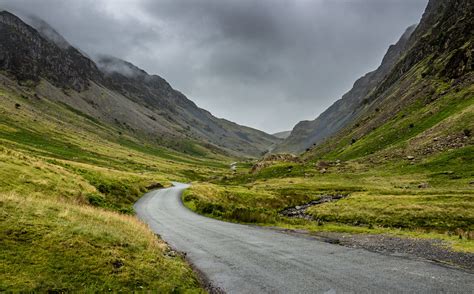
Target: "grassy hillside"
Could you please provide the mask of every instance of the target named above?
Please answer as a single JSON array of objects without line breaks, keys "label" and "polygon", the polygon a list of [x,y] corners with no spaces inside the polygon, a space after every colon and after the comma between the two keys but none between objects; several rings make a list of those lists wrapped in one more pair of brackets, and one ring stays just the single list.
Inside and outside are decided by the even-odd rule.
[{"label": "grassy hillside", "polygon": [[[468,145],[472,145],[473,141],[472,135],[474,118],[474,75],[470,74],[463,83],[447,82],[440,80],[419,80],[415,82],[409,82],[410,88],[402,87],[390,93],[391,99],[383,105],[373,104],[374,111],[363,117],[352,126],[326,142],[317,146],[305,154],[304,158],[353,159],[368,156],[374,160],[382,157],[401,158],[408,156],[422,156]],[[415,70],[409,76],[421,75],[420,70]]]},{"label": "grassy hillside", "polygon": [[132,217],[90,207],[71,204],[61,201],[40,199],[19,194],[1,192],[0,197],[1,209],[1,249],[0,254],[1,262],[0,291],[67,292],[74,291],[96,292],[142,290],[152,290],[158,292],[203,292],[193,272],[182,258],[176,255],[143,224]]},{"label": "grassy hillside", "polygon": [[230,160],[202,147],[198,150],[189,148],[187,154],[140,141],[130,136],[120,134],[120,130],[105,126],[98,121],[60,103],[54,102],[43,96],[39,97],[27,87],[19,86],[5,78],[0,93],[0,201],[2,208],[0,245],[1,257],[0,291],[76,291],[80,290],[95,291],[146,289],[161,292],[169,292],[185,290],[201,291],[195,275],[183,259],[174,253],[133,216],[133,203],[153,184],[170,185],[171,180],[187,181],[201,179],[215,174],[228,167],[226,161]]}]

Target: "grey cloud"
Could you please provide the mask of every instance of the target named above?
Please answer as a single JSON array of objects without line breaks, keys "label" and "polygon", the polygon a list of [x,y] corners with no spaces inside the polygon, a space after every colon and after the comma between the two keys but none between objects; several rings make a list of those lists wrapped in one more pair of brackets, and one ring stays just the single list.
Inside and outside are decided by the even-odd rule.
[{"label": "grey cloud", "polygon": [[289,129],[300,120],[314,118],[349,89],[358,77],[377,67],[389,45],[395,42],[409,25],[418,22],[428,0],[226,0],[142,0],[138,1],[112,0],[93,1],[89,0],[24,0],[0,1],[0,7],[37,15],[47,21],[72,44],[92,55],[103,54],[113,55],[131,62],[151,73],[161,75],[199,105],[211,111],[215,115],[271,132]]}]

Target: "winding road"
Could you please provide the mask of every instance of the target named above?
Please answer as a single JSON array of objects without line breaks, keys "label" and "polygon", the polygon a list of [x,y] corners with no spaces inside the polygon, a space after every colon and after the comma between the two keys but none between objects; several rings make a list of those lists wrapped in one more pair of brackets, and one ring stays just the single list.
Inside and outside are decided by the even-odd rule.
[{"label": "winding road", "polygon": [[429,262],[379,254],[360,249],[349,248],[316,240],[310,237],[293,235],[270,229],[224,222],[201,216],[184,207],[180,199],[181,192],[189,186],[175,182],[175,187],[153,191],[144,195],[134,206],[138,216],[175,249],[186,253],[189,260],[209,279],[212,284],[228,293],[361,293],[392,293],[396,292],[425,293],[474,293],[474,275],[463,271],[443,267]]}]

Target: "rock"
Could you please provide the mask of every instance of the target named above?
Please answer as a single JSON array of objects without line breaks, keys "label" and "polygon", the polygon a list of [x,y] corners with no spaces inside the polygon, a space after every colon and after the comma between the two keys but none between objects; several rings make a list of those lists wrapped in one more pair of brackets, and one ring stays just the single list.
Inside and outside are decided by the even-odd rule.
[{"label": "rock", "polygon": [[323,174],[327,172],[328,171],[324,168],[320,170],[320,173]]},{"label": "rock", "polygon": [[319,168],[325,168],[330,166],[330,163],[326,161],[318,161],[317,166]]},{"label": "rock", "polygon": [[[298,163],[302,161],[296,156],[291,154],[272,154],[265,157],[261,160],[255,164],[253,166],[250,173],[255,173],[259,171],[264,168],[268,167],[276,163],[281,162],[291,162]],[[288,171],[291,171],[292,166],[288,168]]]},{"label": "rock", "polygon": [[427,183],[420,183],[418,186],[418,188],[423,189],[429,188],[431,186]]},{"label": "rock", "polygon": [[124,265],[123,261],[119,260],[115,260],[112,264],[115,269],[118,269],[124,266]]},{"label": "rock", "polygon": [[146,189],[150,190],[155,189],[163,188],[164,187],[161,183],[155,182],[157,183],[153,183],[146,187]]},{"label": "rock", "polygon": [[306,214],[306,210],[310,207],[316,205],[317,205],[328,202],[337,201],[348,196],[349,195],[337,194],[335,195],[325,195],[321,196],[321,198],[317,200],[313,200],[305,204],[287,208],[279,212],[280,215],[288,217],[300,218],[309,220],[313,220],[313,216]]},{"label": "rock", "polygon": [[409,160],[413,160],[416,158],[413,156],[407,156],[407,159]]}]

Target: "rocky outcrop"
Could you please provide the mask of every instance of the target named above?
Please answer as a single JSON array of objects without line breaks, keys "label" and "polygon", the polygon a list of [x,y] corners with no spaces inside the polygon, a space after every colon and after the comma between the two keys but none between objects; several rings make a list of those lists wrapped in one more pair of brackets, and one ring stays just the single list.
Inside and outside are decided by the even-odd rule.
[{"label": "rocky outcrop", "polygon": [[[473,88],[474,74],[473,69],[474,21],[474,5],[472,1],[464,0],[447,1],[431,0],[419,24],[408,40],[405,52],[400,56],[390,72],[363,99],[357,107],[358,113],[355,119],[348,125],[315,146],[311,147],[302,157],[306,159],[319,158],[329,153],[338,155],[342,159],[348,159],[362,157],[378,160],[385,154],[385,158],[403,158],[414,155],[418,158],[434,153],[441,153],[453,148],[462,148],[472,143],[468,135],[463,135],[460,126],[466,125],[465,132],[470,133],[470,122],[466,113],[472,112],[466,102],[473,97]],[[452,138],[449,144],[434,141],[434,137],[444,138],[447,134]],[[410,164],[416,164],[413,159]]]},{"label": "rocky outcrop", "polygon": [[336,194],[334,195],[322,195],[319,199],[311,201],[305,204],[287,208],[279,212],[280,215],[288,217],[296,218],[300,218],[310,220],[315,219],[310,215],[306,213],[307,209],[313,206],[318,205],[329,202],[334,202],[349,196],[346,194]]},{"label": "rocky outcrop", "polygon": [[20,81],[29,81],[38,82],[42,78],[46,79],[56,86],[63,88],[81,91],[87,89],[91,80],[98,81],[102,81],[102,76],[94,62],[84,56],[76,49],[72,47],[65,49],[61,48],[57,45],[41,36],[39,32],[26,24],[16,16],[3,10],[0,14],[0,69],[4,70],[13,75]]},{"label": "rocky outcrop", "polygon": [[251,173],[256,173],[264,168],[271,166],[278,163],[286,162],[290,162],[299,163],[300,159],[296,156],[292,154],[269,154],[252,166]]}]

